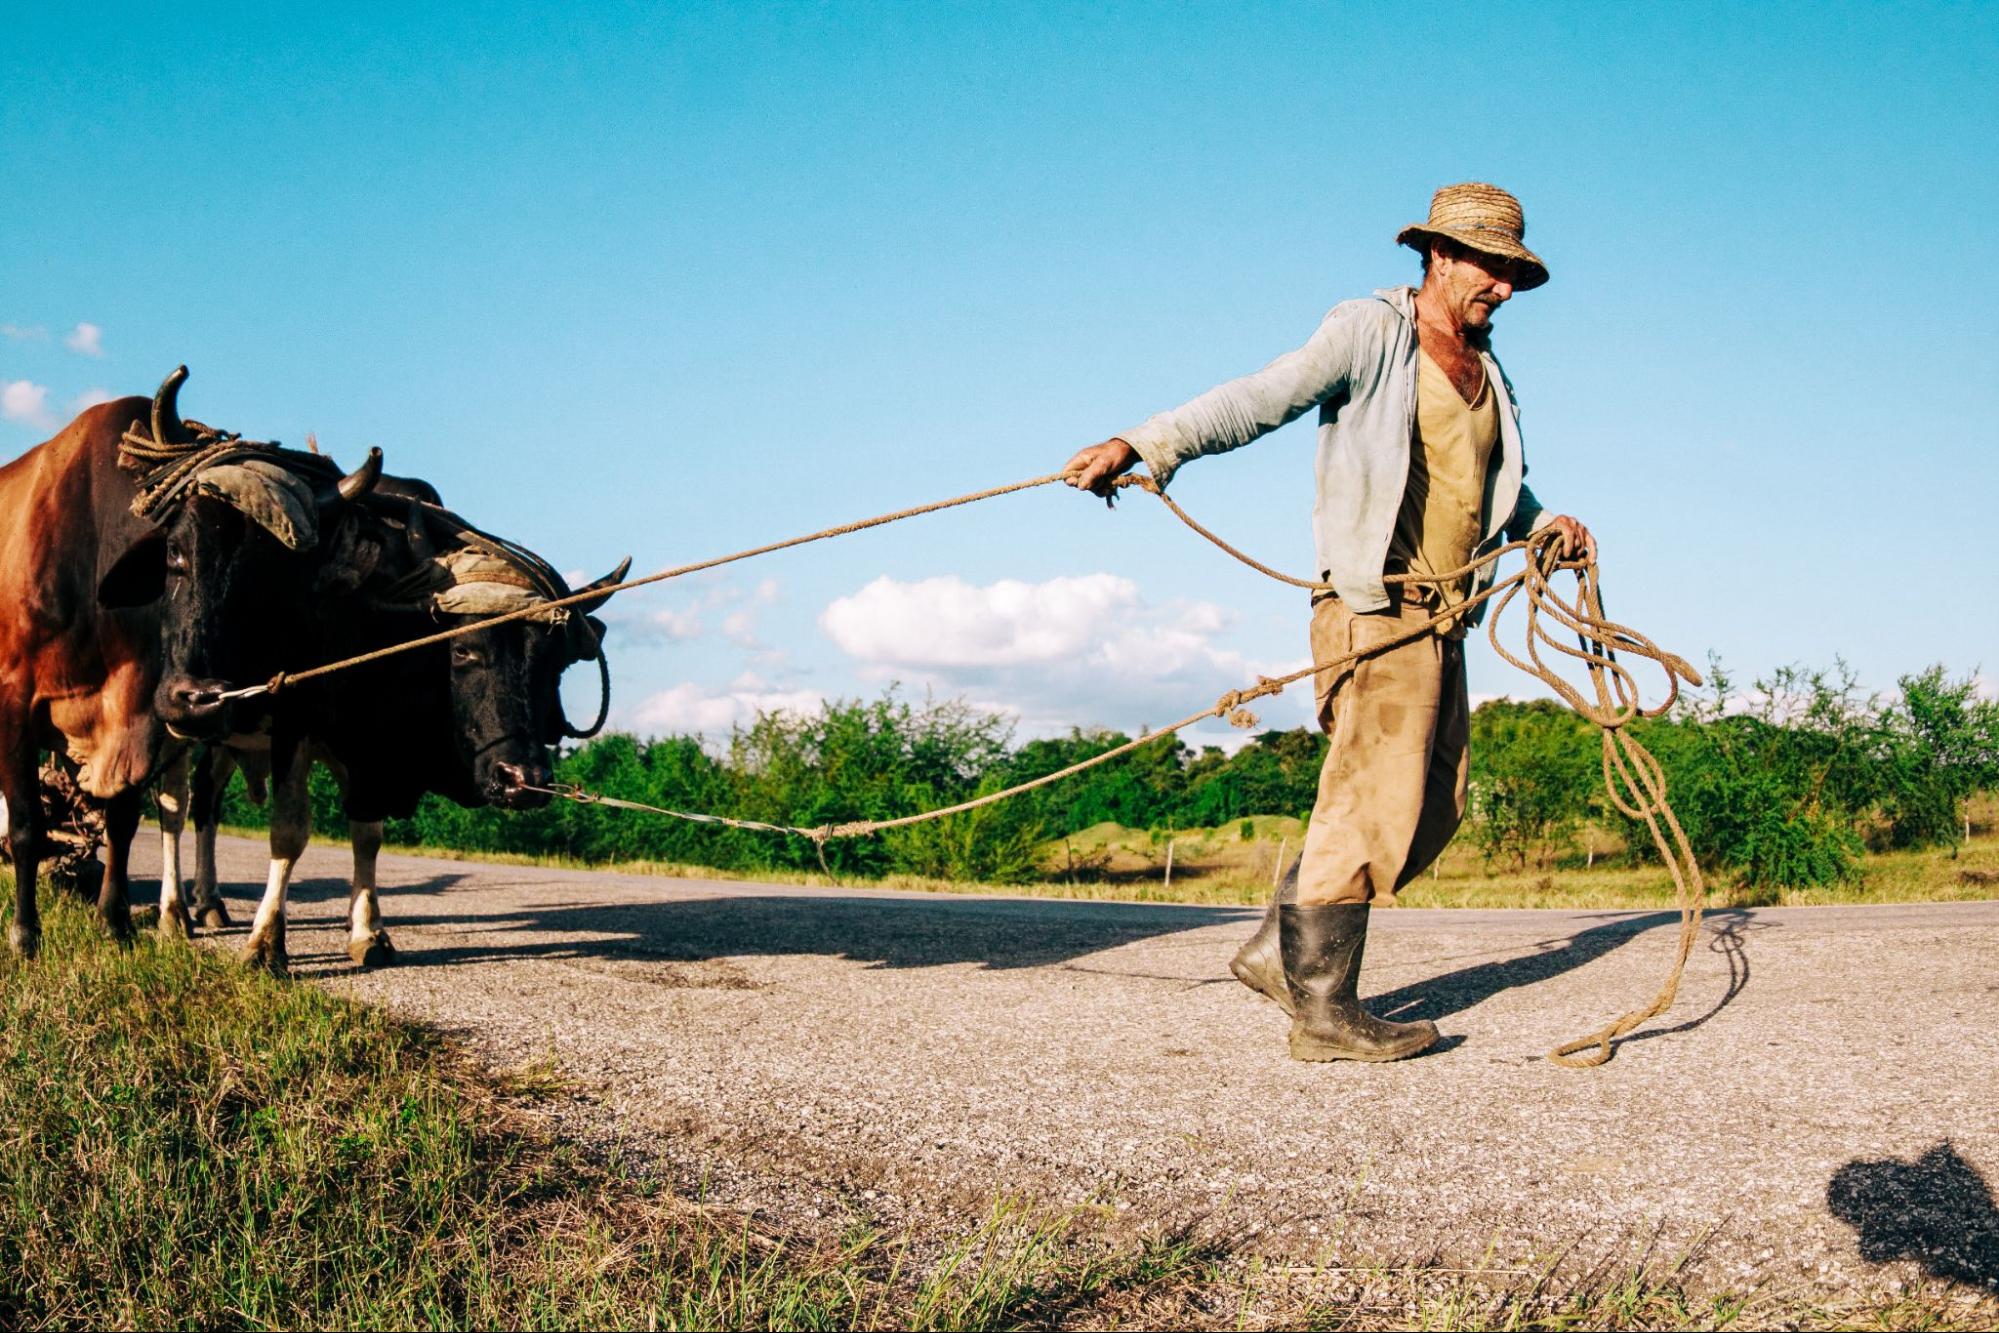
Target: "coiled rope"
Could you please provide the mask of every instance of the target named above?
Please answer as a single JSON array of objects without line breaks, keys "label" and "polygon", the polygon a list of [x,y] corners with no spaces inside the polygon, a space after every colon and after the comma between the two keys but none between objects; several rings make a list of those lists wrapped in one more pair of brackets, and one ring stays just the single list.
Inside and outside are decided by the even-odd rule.
[{"label": "coiled rope", "polygon": [[[1076,775],[1209,718],[1224,718],[1239,728],[1258,725],[1246,705],[1314,675],[1334,680],[1346,666],[1442,629],[1488,601],[1487,636],[1498,656],[1537,679],[1601,730],[1603,779],[1614,807],[1646,826],[1675,883],[1681,922],[1676,952],[1664,983],[1651,1002],[1549,1052],[1549,1059],[1568,1068],[1594,1067],[1611,1059],[1617,1039],[1670,1008],[1700,927],[1707,886],[1686,835],[1668,803],[1663,767],[1627,730],[1634,719],[1664,715],[1676,700],[1682,683],[1698,687],[1702,678],[1685,660],[1604,615],[1596,560],[1563,553],[1560,532],[1546,527],[1522,540],[1506,543],[1449,572],[1386,575],[1387,583],[1453,585],[1516,551],[1525,555],[1522,569],[1369,647],[1225,694],[1208,708],[1057,771],[946,807],[890,819],[851,821],[808,828],[665,808],[558,785],[533,789],[572,801],[740,829],[798,836],[812,841],[821,853],[829,840],[865,836],[972,811]],[[565,606],[759,556],[1062,481],[1060,472],[908,508],[626,580],[273,679],[224,694],[227,699],[274,693],[292,684]],[[1128,474],[1113,484],[1147,490],[1193,531],[1250,569],[1287,585],[1317,591],[1332,585],[1289,575],[1258,562],[1198,522],[1143,474]],[[1667,676],[1667,697],[1655,708],[1643,707],[1637,680],[1619,656],[1655,662]],[[1507,608],[1525,596],[1525,657],[1501,643],[1498,629]],[[1547,651],[1581,663],[1591,686],[1585,695],[1543,658]],[[1576,575],[1576,594],[1565,599],[1550,582],[1562,571]],[[1550,630],[1544,619],[1577,639],[1572,647]]]}]

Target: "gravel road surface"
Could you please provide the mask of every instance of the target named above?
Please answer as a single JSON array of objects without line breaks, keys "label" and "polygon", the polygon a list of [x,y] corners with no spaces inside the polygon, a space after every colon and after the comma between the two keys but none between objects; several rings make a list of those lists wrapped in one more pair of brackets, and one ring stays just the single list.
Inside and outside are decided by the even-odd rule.
[{"label": "gravel road surface", "polygon": [[[1001,1195],[1099,1206],[1114,1227],[1191,1226],[1289,1262],[1517,1265],[1688,1255],[1695,1284],[1886,1288],[1921,1274],[1999,1285],[1999,1219],[1989,1182],[1999,1177],[1999,903],[1732,911],[1712,914],[1673,1011],[1592,1072],[1558,1069],[1540,1054],[1651,996],[1673,947],[1673,914],[1392,909],[1378,912],[1363,985],[1378,1013],[1436,1019],[1446,1038],[1431,1054],[1401,1064],[1306,1066],[1286,1058],[1282,1015],[1229,978],[1226,963],[1253,910],[807,889],[383,856],[384,911],[401,955],[396,966],[360,972],[344,954],[345,852],[315,846],[291,900],[294,973],[443,1025],[503,1065],[550,1055],[587,1093],[569,1128],[624,1140],[717,1201],[789,1227],[834,1228],[852,1217],[965,1226]],[[260,844],[225,838],[221,865],[238,922],[247,922],[264,866]],[[143,836],[135,877],[157,873],[157,840]]]}]

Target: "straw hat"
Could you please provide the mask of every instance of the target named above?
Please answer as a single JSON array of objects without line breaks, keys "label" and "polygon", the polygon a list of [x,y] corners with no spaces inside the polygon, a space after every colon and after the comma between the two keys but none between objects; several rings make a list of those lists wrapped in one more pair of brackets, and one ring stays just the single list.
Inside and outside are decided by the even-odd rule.
[{"label": "straw hat", "polygon": [[1396,242],[1424,252],[1432,236],[1443,236],[1482,253],[1515,261],[1520,267],[1516,290],[1529,290],[1545,283],[1549,276],[1545,263],[1524,245],[1524,215],[1519,201],[1508,192],[1490,184],[1472,182],[1445,186],[1434,193],[1428,220],[1407,226],[1397,235]]}]

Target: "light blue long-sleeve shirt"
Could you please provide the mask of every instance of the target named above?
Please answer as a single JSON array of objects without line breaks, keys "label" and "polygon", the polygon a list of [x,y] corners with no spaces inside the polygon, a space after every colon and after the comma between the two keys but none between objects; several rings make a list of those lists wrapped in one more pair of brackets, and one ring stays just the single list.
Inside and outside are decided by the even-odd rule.
[{"label": "light blue long-sleeve shirt", "polygon": [[[1335,306],[1306,344],[1251,374],[1225,383],[1120,435],[1135,448],[1163,489],[1181,464],[1195,457],[1236,449],[1316,408],[1319,412],[1314,534],[1319,573],[1355,611],[1377,611],[1389,604],[1383,573],[1408,479],[1417,412],[1418,344],[1414,323],[1414,288],[1400,286]],[[1526,471],[1513,389],[1496,359],[1488,351],[1480,354],[1488,381],[1499,396],[1500,449],[1487,478],[1480,552],[1525,535],[1551,521],[1524,480]],[[1493,565],[1481,568],[1470,591],[1475,595],[1491,583]],[[1475,624],[1483,605],[1468,618]]]}]

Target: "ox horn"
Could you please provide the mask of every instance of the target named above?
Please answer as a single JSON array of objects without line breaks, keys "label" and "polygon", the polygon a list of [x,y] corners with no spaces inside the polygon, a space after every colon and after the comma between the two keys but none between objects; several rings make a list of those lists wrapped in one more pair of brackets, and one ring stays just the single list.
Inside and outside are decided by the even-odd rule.
[{"label": "ox horn", "polygon": [[162,383],[154,398],[151,413],[151,425],[155,442],[160,445],[180,442],[185,437],[186,431],[177,410],[177,392],[190,373],[183,363],[170,373]]},{"label": "ox horn", "polygon": [[[632,564],[631,556],[627,556],[608,574],[577,590],[579,594],[590,593],[600,589],[612,588],[623,581]],[[612,592],[604,592],[601,596],[574,603],[571,608],[582,614],[587,614],[601,608],[609,599]]]},{"label": "ox horn", "polygon": [[377,447],[371,447],[366,458],[360,467],[340,479],[335,485],[320,492],[320,507],[324,510],[337,503],[351,502],[373,489],[380,478],[383,464],[382,451]]}]

